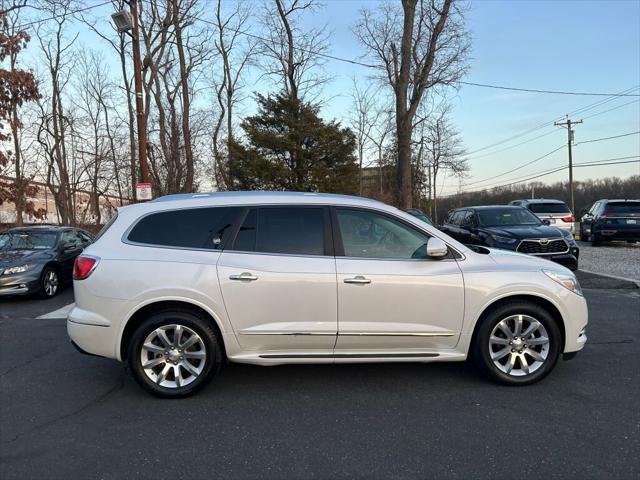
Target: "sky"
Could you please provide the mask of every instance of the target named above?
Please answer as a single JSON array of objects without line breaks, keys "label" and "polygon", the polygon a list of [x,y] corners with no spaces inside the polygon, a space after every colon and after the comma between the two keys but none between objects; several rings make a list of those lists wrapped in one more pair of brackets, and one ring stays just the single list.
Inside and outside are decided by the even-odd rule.
[{"label": "sky", "polygon": [[[640,1],[565,1],[478,0],[470,2],[465,20],[472,39],[470,70],[464,81],[521,88],[584,92],[615,93],[625,91],[640,95]],[[569,113],[572,120],[583,120],[575,129],[574,164],[635,156],[637,161],[640,150],[640,97],[609,97],[545,94],[500,90],[463,85],[449,93],[453,107],[452,120],[461,135],[467,154],[471,172],[462,185],[454,178],[441,177],[438,187],[442,194],[508,183],[567,165],[566,130],[551,124]],[[303,19],[302,28],[326,25],[331,33],[329,54],[339,57],[359,60],[365,52],[351,31],[362,8],[376,8],[377,0],[325,0],[323,9]],[[321,115],[327,119],[335,118],[346,123],[350,113],[352,78],[364,83],[371,72],[367,68],[329,59],[324,68],[333,78],[324,88]],[[574,168],[574,179],[581,179],[640,174],[640,163]],[[80,25],[73,25],[79,33],[79,43],[85,47],[103,49],[108,55],[114,56],[96,36]],[[249,81],[250,89],[264,93],[275,90],[273,85],[256,76]],[[92,13],[107,32],[110,10],[106,7],[99,7]],[[547,183],[568,178],[567,169],[538,179]],[[630,133],[628,136],[598,142],[580,143]],[[254,101],[248,100],[243,113],[253,113]]]}]

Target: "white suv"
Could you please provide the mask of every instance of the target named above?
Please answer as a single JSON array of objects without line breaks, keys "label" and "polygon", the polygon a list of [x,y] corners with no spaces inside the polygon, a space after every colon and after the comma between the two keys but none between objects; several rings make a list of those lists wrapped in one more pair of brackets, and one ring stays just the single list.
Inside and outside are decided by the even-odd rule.
[{"label": "white suv", "polygon": [[225,361],[255,364],[464,361],[468,356],[492,378],[506,384],[531,384],[549,373],[562,353],[568,358],[584,347],[588,308],[573,273],[558,264],[514,252],[467,247],[411,215],[377,201],[341,195],[273,192],[174,195],[119,209],[118,215],[76,262],[74,274],[75,307],[68,316],[67,330],[74,344],[84,352],[128,362],[135,379],[147,390],[164,398],[190,395],[207,384]]},{"label": "white suv", "polygon": [[525,207],[537,216],[540,220],[545,221],[550,225],[568,231],[573,234],[574,230],[575,218],[569,207],[563,201],[552,199],[526,199],[512,201],[508,204]]}]

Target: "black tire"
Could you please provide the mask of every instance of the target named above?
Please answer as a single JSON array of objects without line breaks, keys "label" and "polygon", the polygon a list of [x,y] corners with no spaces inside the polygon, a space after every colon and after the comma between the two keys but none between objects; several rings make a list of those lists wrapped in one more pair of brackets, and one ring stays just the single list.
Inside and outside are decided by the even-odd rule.
[{"label": "black tire", "polygon": [[586,240],[584,230],[582,223],[580,223],[579,227],[579,231],[580,241],[584,241]]},{"label": "black tire", "polygon": [[[190,310],[172,309],[153,314],[143,321],[134,333],[128,346],[128,355],[127,360],[129,368],[135,380],[147,391],[156,396],[164,398],[183,398],[194,394],[206,386],[218,372],[222,363],[223,352],[221,340],[212,326],[209,320]],[[171,325],[180,325],[195,332],[202,341],[206,354],[202,371],[187,385],[171,387],[162,386],[153,381],[147,374],[142,365],[142,348],[146,338],[157,329]],[[172,368],[167,362],[161,365],[168,365]],[[167,357],[158,353],[162,358]],[[189,375],[188,371],[181,370]],[[173,369],[169,375],[173,375]]]},{"label": "black tire", "polygon": [[[473,361],[489,378],[504,385],[515,386],[529,385],[539,381],[549,374],[556,364],[563,347],[561,334],[558,325],[548,311],[535,303],[518,301],[504,304],[492,310],[482,319],[474,337],[473,350]],[[491,358],[489,340],[491,333],[498,323],[513,315],[527,315],[535,319],[542,324],[548,334],[549,342],[547,357],[541,366],[532,373],[521,376],[510,375],[499,369]]]},{"label": "black tire", "polygon": [[589,237],[589,241],[590,241],[592,246],[597,247],[595,246],[600,246],[602,242],[600,238],[592,231],[591,235]]},{"label": "black tire", "polygon": [[[54,297],[60,291],[61,285],[60,277],[57,270],[54,267],[48,266],[44,268],[40,277],[40,282],[39,289],[37,293],[38,297],[42,299],[49,299]],[[51,288],[51,282],[54,281],[55,285]]]}]

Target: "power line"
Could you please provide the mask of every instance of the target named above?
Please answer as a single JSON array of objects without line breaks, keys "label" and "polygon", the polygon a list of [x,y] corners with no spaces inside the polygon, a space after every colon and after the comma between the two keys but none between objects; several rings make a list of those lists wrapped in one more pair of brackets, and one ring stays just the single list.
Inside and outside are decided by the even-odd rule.
[{"label": "power line", "polygon": [[[568,165],[530,174],[530,176],[520,177],[508,183],[492,185],[474,189],[452,193],[443,196],[453,196],[461,194],[477,192],[496,188],[500,188],[526,182],[538,178],[562,171],[568,169]],[[639,154],[631,156],[619,157],[579,163],[574,164],[574,167],[584,167],[634,163],[640,163],[640,160],[628,160],[640,158]]]},{"label": "power line", "polygon": [[[560,116],[550,121],[546,121],[536,126],[504,139],[485,146],[468,153],[471,155],[503,144],[515,139],[520,138],[548,126],[553,126],[553,123],[557,121],[562,120],[565,116]],[[615,100],[618,98],[616,97],[611,97],[611,98],[600,100],[571,112],[567,115],[575,115],[587,111]],[[637,85],[628,89],[618,92],[622,94],[631,92],[640,88],[640,86]],[[598,114],[602,114],[614,109],[619,108],[625,105],[639,101],[640,100],[635,100],[602,112],[598,112]]]},{"label": "power line", "polygon": [[616,110],[623,107],[640,101],[640,99],[636,100],[634,100],[603,111],[584,117],[584,119],[588,119],[611,111]]},{"label": "power line", "polygon": [[466,85],[473,86],[496,89],[515,91],[537,93],[552,94],[567,95],[584,96],[629,97],[640,97],[640,94],[618,93],[605,93],[583,92],[561,91],[534,89],[501,86],[497,85],[470,82],[462,81],[457,82]]},{"label": "power line", "polygon": [[497,175],[480,180],[473,182],[467,184],[467,186],[485,182],[509,174],[526,167],[543,159],[562,149],[567,146],[564,144],[557,148],[537,158],[515,168]]},{"label": "power line", "polygon": [[579,142],[574,144],[575,146],[587,143],[591,143],[596,142],[609,140],[619,138],[628,137],[626,136],[636,135],[640,133],[640,131],[634,131],[636,132],[632,132],[624,134],[614,136],[606,137]]},{"label": "power line", "polygon": [[50,17],[43,18],[26,23],[20,25],[16,27],[16,30],[22,30],[26,27],[37,24],[52,20],[56,20],[69,15],[73,15],[77,13],[81,13],[86,11],[101,7],[111,3],[111,0],[74,10],[68,11],[61,15],[54,15]]}]

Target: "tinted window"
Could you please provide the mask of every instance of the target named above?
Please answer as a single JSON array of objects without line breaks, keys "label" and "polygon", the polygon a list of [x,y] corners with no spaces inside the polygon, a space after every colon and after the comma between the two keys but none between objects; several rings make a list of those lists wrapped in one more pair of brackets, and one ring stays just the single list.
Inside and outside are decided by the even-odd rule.
[{"label": "tinted window", "polygon": [[535,213],[545,213],[554,214],[552,213],[566,214],[570,215],[570,210],[567,205],[560,203],[533,203],[528,206],[531,211]]},{"label": "tinted window", "polygon": [[463,220],[465,215],[465,211],[456,211],[453,216],[452,222],[451,223],[458,226],[462,225]]},{"label": "tinted window", "polygon": [[611,212],[624,215],[629,214],[640,214],[640,202],[608,202],[606,205],[605,210]]},{"label": "tinted window", "polygon": [[275,207],[273,208],[262,208],[250,210],[238,233],[233,249],[241,251],[252,251],[264,253],[271,253],[305,255],[325,255],[324,230],[324,207]]},{"label": "tinted window", "polygon": [[154,213],[142,218],[129,233],[128,240],[135,242],[153,245],[189,248],[201,248],[222,249],[231,232],[231,228],[241,209],[237,207],[217,207],[215,208],[204,208],[184,209]]},{"label": "tinted window", "polygon": [[383,258],[411,259],[420,258],[426,258],[426,244],[428,240],[428,236],[403,224],[387,216],[368,211],[344,209],[337,209],[337,215],[345,256],[350,257]]},{"label": "tinted window", "polygon": [[466,211],[463,218],[462,222],[462,226],[470,228],[474,226],[475,222],[474,213],[471,211]]},{"label": "tinted window", "polygon": [[527,210],[523,208],[491,208],[489,209],[479,209],[478,212],[479,222],[481,226],[488,227],[512,226],[527,225],[540,225],[541,223],[537,217]]}]

